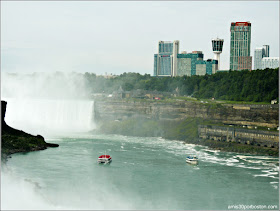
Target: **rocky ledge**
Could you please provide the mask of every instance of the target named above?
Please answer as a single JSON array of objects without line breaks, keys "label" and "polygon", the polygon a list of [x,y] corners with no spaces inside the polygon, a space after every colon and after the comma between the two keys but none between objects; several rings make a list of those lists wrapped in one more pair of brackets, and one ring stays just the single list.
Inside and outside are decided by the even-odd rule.
[{"label": "rocky ledge", "polygon": [[7,103],[6,101],[1,101],[1,124],[2,128],[1,135],[1,157],[4,162],[11,154],[19,152],[28,152],[42,150],[46,149],[49,147],[57,147],[60,145],[56,144],[50,143],[45,142],[44,138],[40,135],[34,136],[23,131],[15,129],[6,124],[5,119],[5,115],[6,111]]}]

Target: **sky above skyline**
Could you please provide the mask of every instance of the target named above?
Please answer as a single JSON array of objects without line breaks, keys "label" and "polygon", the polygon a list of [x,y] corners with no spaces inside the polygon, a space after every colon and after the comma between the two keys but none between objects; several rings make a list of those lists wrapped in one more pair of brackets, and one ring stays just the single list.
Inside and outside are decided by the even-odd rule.
[{"label": "sky above skyline", "polygon": [[110,1],[43,1],[39,2],[29,1],[21,1],[13,2],[1,1],[1,71],[26,73],[63,71],[70,72],[91,72],[99,75],[110,74],[120,74],[124,72],[138,72],[142,74],[153,74],[153,54],[157,53],[158,40],[169,41],[180,40],[180,51],[203,51],[205,60],[214,57],[211,47],[211,39],[218,37],[224,39],[224,47],[221,56],[221,69],[229,69],[230,29],[230,22],[250,21],[252,25],[251,55],[254,62],[254,49],[265,44],[270,45],[270,57],[279,57],[279,1],[238,1],[234,2],[218,1],[147,1],[143,2],[139,1],[118,1],[114,2]]}]

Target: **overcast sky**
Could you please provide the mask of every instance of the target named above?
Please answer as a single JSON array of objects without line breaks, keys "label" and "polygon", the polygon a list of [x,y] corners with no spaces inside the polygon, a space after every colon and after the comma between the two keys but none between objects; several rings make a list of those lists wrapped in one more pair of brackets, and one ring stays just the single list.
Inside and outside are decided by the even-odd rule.
[{"label": "overcast sky", "polygon": [[30,73],[37,72],[65,71],[70,72],[92,72],[98,74],[120,74],[124,72],[138,72],[142,74],[153,74],[153,54],[157,53],[157,45],[159,40],[167,41],[180,40],[180,52],[184,50],[188,52],[199,50],[204,52],[204,59],[213,58],[211,47],[211,39],[218,37],[224,39],[224,48],[221,57],[221,69],[229,69],[230,27],[230,22],[247,21],[252,22],[252,33],[251,56],[254,56],[254,49],[265,44],[270,45],[270,57],[279,57],[279,1],[238,1],[234,2],[218,1],[146,1],[116,2],[108,1],[104,2],[96,1],[47,1],[35,2],[31,1],[13,2],[1,1],[1,71]]}]

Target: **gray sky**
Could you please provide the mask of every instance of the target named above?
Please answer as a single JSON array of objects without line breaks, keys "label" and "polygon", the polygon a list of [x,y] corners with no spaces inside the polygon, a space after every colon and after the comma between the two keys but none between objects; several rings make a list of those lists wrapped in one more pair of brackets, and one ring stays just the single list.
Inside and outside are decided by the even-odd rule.
[{"label": "gray sky", "polygon": [[188,51],[201,50],[204,54],[204,59],[213,58],[211,47],[211,39],[218,37],[224,39],[224,48],[221,57],[221,69],[229,69],[230,23],[240,21],[251,21],[252,28],[251,56],[254,56],[254,49],[265,44],[270,45],[270,57],[279,56],[279,1],[249,1],[245,2],[241,1],[232,2],[220,1],[200,1],[196,2],[190,1],[147,1],[143,2],[137,1],[126,2],[74,1],[13,2],[1,1],[1,71],[30,73],[35,72],[46,72],[59,71],[92,72],[98,74],[103,74],[107,73],[118,74],[125,72],[135,72],[153,74],[153,54],[157,52],[157,45],[159,40],[169,41],[180,40],[180,52],[184,50]]}]

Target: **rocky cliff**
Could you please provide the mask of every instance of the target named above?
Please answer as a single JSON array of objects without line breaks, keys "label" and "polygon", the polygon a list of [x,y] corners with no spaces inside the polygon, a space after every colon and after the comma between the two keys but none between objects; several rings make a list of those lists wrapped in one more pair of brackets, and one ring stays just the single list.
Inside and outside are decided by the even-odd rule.
[{"label": "rocky cliff", "polygon": [[108,120],[120,120],[133,117],[140,117],[158,120],[180,120],[188,118],[201,118],[206,120],[208,119],[218,123],[240,125],[276,128],[279,124],[279,105],[256,105],[234,104],[203,103],[195,102],[172,102],[172,103],[156,101],[138,101],[112,100],[108,101],[95,101],[95,118],[97,121]]},{"label": "rocky cliff", "polygon": [[[106,100],[104,101],[95,101],[95,119],[99,126],[98,130],[103,133],[116,134],[135,136],[160,136],[167,139],[176,140],[182,140],[188,143],[204,145],[221,150],[242,153],[278,156],[279,150],[278,145],[279,143],[277,133],[267,129],[275,130],[278,126],[279,122],[278,117],[279,116],[278,105],[255,105],[233,104],[206,103],[196,102],[169,102],[151,101],[147,100],[143,101],[123,100]],[[203,133],[199,128],[204,127],[208,128],[218,128],[218,134],[213,134],[208,131]],[[234,133],[235,141],[229,140],[229,133],[234,127]],[[226,135],[221,134],[220,127],[222,126]],[[224,137],[228,138],[224,141]]]},{"label": "rocky cliff", "polygon": [[46,143],[44,139],[41,135],[34,136],[23,131],[15,129],[6,124],[5,120],[5,116],[6,112],[7,102],[3,101],[1,101],[1,134],[1,156],[5,161],[7,157],[7,156],[14,153],[19,152],[28,152],[32,151],[43,150],[47,148],[48,147],[56,147],[60,146],[58,144]]}]

